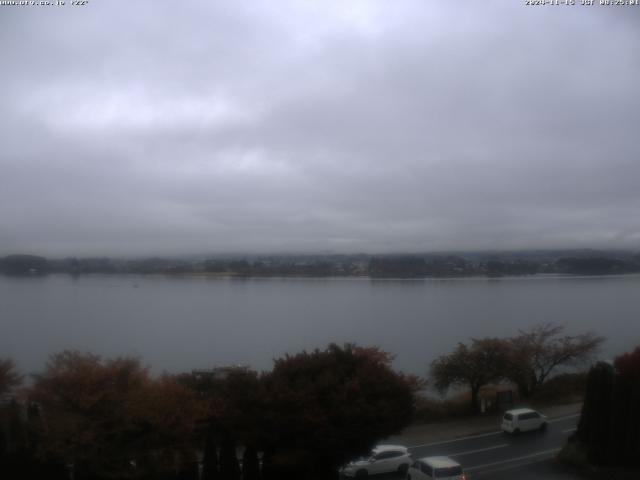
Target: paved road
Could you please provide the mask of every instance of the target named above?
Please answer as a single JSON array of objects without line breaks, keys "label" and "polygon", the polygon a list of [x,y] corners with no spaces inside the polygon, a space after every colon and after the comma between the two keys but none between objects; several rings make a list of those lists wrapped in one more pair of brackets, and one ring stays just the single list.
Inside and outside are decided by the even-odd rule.
[{"label": "paved road", "polygon": [[[550,419],[548,429],[543,432],[528,432],[517,435],[508,435],[498,430],[491,432],[449,440],[420,444],[408,445],[412,456],[415,459],[426,456],[441,455],[449,456],[462,464],[470,480],[535,479],[563,480],[577,478],[570,474],[562,472],[551,460],[565,443],[568,437],[575,430],[579,414],[573,414],[562,417]],[[399,476],[383,476],[388,479],[397,478]]]},{"label": "paved road", "polygon": [[446,455],[460,462],[473,479],[495,478],[495,473],[506,470],[536,463],[554,457],[566,441],[567,437],[575,430],[578,414],[549,420],[549,428],[544,432],[528,432],[517,435],[508,435],[498,430],[488,433],[455,439],[449,441],[414,445],[410,445],[410,452],[414,458],[436,455]]},{"label": "paved road", "polygon": [[487,480],[511,480],[515,479],[520,480],[585,480],[584,477],[559,464],[552,459],[538,460],[525,463],[505,464],[503,468],[476,474],[472,473],[468,475],[470,479],[476,480],[480,479]]}]

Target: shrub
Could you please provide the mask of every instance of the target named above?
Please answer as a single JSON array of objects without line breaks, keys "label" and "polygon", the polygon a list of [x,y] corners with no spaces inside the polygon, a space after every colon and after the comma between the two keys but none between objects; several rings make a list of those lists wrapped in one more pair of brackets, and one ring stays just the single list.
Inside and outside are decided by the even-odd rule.
[{"label": "shrub", "polygon": [[579,373],[564,373],[551,378],[544,384],[540,388],[534,396],[533,400],[540,403],[552,403],[577,402],[583,399],[586,386],[587,372],[581,372]]}]

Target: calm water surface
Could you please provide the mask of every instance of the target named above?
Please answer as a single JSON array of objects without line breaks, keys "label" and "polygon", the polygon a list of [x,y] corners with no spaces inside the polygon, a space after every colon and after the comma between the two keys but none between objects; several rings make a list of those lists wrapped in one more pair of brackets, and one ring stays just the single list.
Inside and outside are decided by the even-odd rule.
[{"label": "calm water surface", "polygon": [[49,354],[65,349],[87,350],[104,355],[136,355],[156,371],[166,370],[174,372],[234,363],[247,364],[258,369],[269,369],[273,358],[285,353],[325,346],[330,342],[356,342],[362,345],[377,345],[396,355],[395,366],[407,372],[424,375],[431,360],[473,336],[510,336],[543,320],[564,324],[572,334],[592,330],[608,338],[601,354],[605,359],[640,344],[640,276],[598,277],[538,277],[503,279],[410,280],[328,279],[240,279],[121,276],[54,276],[18,278],[0,276],[0,357],[12,357],[23,372],[35,372],[43,367]]}]

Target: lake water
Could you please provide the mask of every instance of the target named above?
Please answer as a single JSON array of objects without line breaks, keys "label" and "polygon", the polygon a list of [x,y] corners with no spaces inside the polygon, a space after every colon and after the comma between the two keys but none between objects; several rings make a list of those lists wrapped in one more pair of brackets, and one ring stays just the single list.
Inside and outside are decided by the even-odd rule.
[{"label": "lake water", "polygon": [[396,355],[395,366],[409,373],[424,375],[431,360],[472,337],[510,336],[539,322],[550,321],[566,325],[569,334],[592,330],[607,337],[601,356],[606,359],[640,345],[640,276],[594,277],[531,277],[496,279],[417,280],[323,279],[254,279],[94,275],[77,277],[56,275],[18,278],[0,276],[0,357],[12,357],[23,372],[36,372],[43,367],[49,354],[65,349],[77,349],[105,355],[137,355],[155,371],[167,370],[173,372],[238,363],[261,369],[269,369],[275,356],[326,346],[330,342],[356,342],[361,345],[377,345]]}]

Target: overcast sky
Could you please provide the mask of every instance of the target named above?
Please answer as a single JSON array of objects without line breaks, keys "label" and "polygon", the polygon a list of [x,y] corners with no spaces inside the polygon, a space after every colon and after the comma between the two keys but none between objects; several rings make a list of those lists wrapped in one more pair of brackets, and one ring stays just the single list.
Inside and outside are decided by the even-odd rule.
[{"label": "overcast sky", "polygon": [[25,252],[49,255],[138,255],[240,252],[366,252],[585,247],[640,248],[640,7],[524,6],[524,1],[440,2],[402,0],[272,1],[139,1],[89,0],[88,6],[76,7],[68,0],[65,7],[0,6],[0,254]]}]

